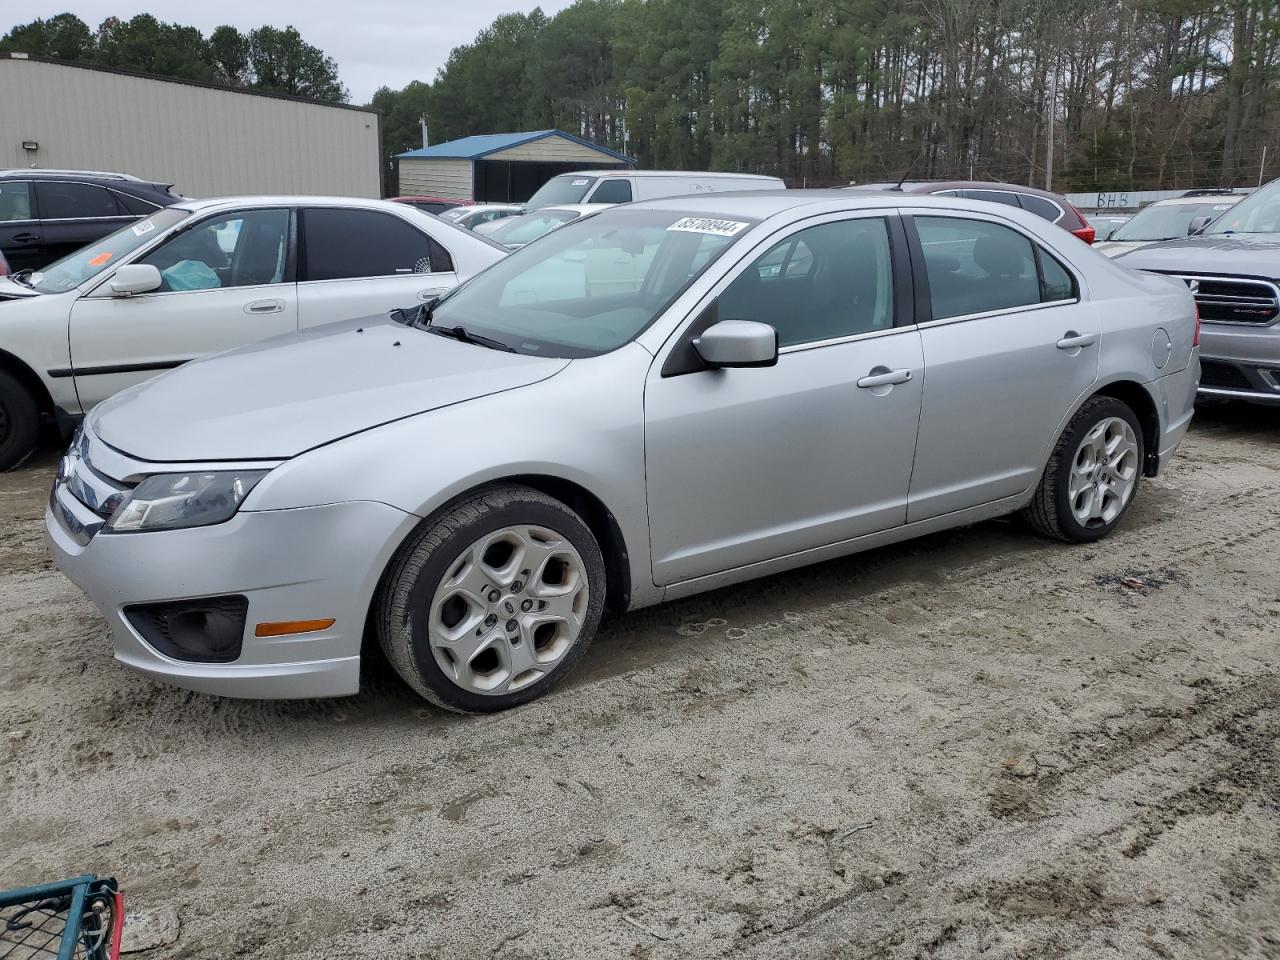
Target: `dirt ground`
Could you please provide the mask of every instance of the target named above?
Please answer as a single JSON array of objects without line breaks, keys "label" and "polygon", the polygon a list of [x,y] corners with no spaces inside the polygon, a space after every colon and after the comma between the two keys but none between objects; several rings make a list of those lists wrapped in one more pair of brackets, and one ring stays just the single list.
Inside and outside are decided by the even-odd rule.
[{"label": "dirt ground", "polygon": [[48,562],[39,520],[56,454],[0,481],[0,887],[88,871],[116,875],[140,911],[177,910],[181,935],[143,957],[520,958],[1013,958],[1280,957],[1280,411],[1224,407],[1203,412],[1168,475],[1145,484],[1118,534],[1096,546],[1068,547],[1037,540],[1006,521],[983,524],[631,615],[606,627],[574,678],[551,696],[504,715],[470,719],[434,712],[386,676],[350,700],[281,703],[219,700],[157,685],[114,664],[96,611]]}]

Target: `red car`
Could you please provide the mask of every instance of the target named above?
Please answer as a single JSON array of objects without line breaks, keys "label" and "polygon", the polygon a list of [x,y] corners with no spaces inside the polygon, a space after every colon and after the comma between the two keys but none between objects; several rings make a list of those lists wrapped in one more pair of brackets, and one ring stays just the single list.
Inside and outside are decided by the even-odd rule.
[{"label": "red car", "polygon": [[420,196],[400,196],[388,198],[392,201],[402,203],[433,214],[438,214],[452,207],[473,205],[473,200],[467,200]]},{"label": "red car", "polygon": [[1064,228],[1088,244],[1094,243],[1097,233],[1080,211],[1061,195],[1027,186],[997,182],[969,181],[906,181],[901,184],[881,183],[859,185],[846,189],[863,190],[898,190],[909,193],[919,193],[975,199],[1021,207]]}]

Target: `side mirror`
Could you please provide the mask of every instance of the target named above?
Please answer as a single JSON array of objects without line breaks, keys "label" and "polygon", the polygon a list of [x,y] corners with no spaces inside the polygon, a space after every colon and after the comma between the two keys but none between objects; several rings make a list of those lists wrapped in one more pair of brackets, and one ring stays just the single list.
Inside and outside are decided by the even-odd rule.
[{"label": "side mirror", "polygon": [[114,297],[128,297],[157,290],[162,286],[163,280],[158,268],[150,264],[128,264],[119,268],[110,282],[110,288]]},{"label": "side mirror", "polygon": [[1194,218],[1190,221],[1187,231],[1187,236],[1193,236],[1198,234],[1204,230],[1213,219],[1208,216],[1202,215]]},{"label": "side mirror", "polygon": [[741,367],[764,367],[776,364],[778,355],[778,335],[776,329],[767,324],[753,321],[733,320],[723,320],[711,326],[692,342],[694,349],[707,364],[718,368]]}]

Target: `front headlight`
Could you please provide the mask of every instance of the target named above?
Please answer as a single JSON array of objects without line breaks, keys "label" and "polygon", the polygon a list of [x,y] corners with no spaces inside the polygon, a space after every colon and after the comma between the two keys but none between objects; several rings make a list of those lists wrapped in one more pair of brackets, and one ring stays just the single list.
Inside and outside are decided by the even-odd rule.
[{"label": "front headlight", "polygon": [[243,500],[268,471],[261,470],[179,474],[161,474],[150,476],[136,486],[107,522],[106,529],[115,532],[134,532],[177,529],[223,523],[235,514]]}]

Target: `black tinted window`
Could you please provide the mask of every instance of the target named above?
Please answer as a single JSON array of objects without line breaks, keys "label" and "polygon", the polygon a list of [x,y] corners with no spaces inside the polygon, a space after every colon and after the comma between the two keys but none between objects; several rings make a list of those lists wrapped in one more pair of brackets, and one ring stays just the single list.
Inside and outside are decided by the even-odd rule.
[{"label": "black tinted window", "polygon": [[621,203],[630,202],[633,198],[630,181],[624,179],[605,179],[588,200],[593,203]]},{"label": "black tinted window", "polygon": [[1040,288],[1031,242],[1014,230],[989,222],[959,218],[917,217],[915,221],[925,261],[934,320],[1003,309],[1040,302]]},{"label": "black tinted window", "polygon": [[116,200],[127,213],[143,216],[149,215],[159,208],[157,204],[122,193],[115,193]]},{"label": "black tinted window", "polygon": [[892,274],[887,226],[881,218],[832,222],[802,230],[769,249],[731,283],[718,299],[718,318],[760,321],[778,329],[780,347],[843,337],[893,326]]},{"label": "black tinted window", "polygon": [[1063,213],[1057,205],[1045,198],[1033,195],[1023,194],[1021,198],[1023,208],[1050,222],[1056,222]]},{"label": "black tinted window", "polygon": [[971,189],[960,191],[961,195],[968,199],[997,203],[1014,206],[1019,206],[1017,195],[1006,191]]},{"label": "black tinted window", "polygon": [[102,187],[89,184],[66,182],[40,181],[35,185],[40,216],[41,220],[105,217],[122,216],[122,211],[111,192]]},{"label": "black tinted window", "polygon": [[447,253],[424,234],[393,215],[375,211],[343,209],[311,208],[304,211],[305,280],[322,280],[432,273],[452,270]]}]

